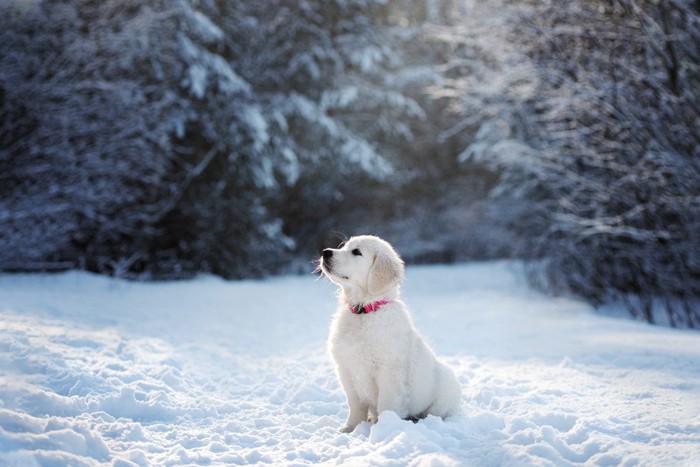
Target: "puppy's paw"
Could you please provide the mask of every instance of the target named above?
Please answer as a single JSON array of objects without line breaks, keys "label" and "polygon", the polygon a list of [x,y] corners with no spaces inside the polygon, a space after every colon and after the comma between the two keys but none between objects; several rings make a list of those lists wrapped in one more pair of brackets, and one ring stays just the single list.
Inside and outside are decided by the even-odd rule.
[{"label": "puppy's paw", "polygon": [[347,425],[346,425],[342,427],[338,430],[342,433],[351,433],[354,429],[354,427]]}]

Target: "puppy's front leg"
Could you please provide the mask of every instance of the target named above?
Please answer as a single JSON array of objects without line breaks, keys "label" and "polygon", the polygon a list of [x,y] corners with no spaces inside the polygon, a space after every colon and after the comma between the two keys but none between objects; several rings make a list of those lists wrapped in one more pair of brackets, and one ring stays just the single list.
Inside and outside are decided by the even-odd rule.
[{"label": "puppy's front leg", "polygon": [[368,412],[368,414],[367,421],[373,424],[377,422],[378,420],[377,410],[371,406],[370,405]]},{"label": "puppy's front leg", "polygon": [[348,397],[349,414],[345,424],[340,430],[341,432],[345,433],[349,433],[353,431],[359,423],[363,421],[367,421],[368,406],[365,404],[361,404],[357,398],[352,403],[350,397]]},{"label": "puppy's front leg", "polygon": [[396,413],[403,419],[408,415],[408,411],[406,401],[407,396],[405,384],[400,376],[403,372],[391,371],[383,371],[377,379],[378,392],[377,409],[376,411],[378,415],[387,409]]},{"label": "puppy's front leg", "polygon": [[352,432],[359,423],[367,420],[369,406],[361,401],[357,395],[352,385],[351,379],[347,373],[343,372],[339,372],[339,379],[346,395],[349,410],[349,414],[344,427],[340,429],[341,432],[348,433]]}]

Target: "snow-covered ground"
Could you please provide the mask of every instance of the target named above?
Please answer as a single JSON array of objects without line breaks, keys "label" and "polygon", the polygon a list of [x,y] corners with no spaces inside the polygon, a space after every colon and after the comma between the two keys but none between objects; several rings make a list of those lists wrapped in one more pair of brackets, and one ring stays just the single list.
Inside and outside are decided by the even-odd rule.
[{"label": "snow-covered ground", "polygon": [[416,323],[439,355],[454,368],[463,386],[463,415],[443,421],[433,416],[414,424],[384,412],[376,425],[362,424],[351,435],[337,432],[346,415],[345,402],[325,350],[325,339],[335,302],[333,285],[312,276],[233,282],[207,276],[186,282],[137,283],[74,272],[56,275],[0,275],[0,465],[88,465],[263,464],[286,465],[346,463],[356,465],[700,465],[700,333],[658,327],[597,315],[589,306],[571,299],[553,299],[527,289],[509,262],[455,266],[409,267],[403,293]]}]

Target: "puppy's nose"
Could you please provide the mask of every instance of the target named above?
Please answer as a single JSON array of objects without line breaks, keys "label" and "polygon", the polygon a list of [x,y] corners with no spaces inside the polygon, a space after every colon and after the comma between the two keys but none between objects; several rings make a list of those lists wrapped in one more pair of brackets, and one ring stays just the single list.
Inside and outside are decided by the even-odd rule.
[{"label": "puppy's nose", "polygon": [[332,257],[333,255],[333,251],[330,249],[327,249],[323,250],[323,259],[326,260]]}]

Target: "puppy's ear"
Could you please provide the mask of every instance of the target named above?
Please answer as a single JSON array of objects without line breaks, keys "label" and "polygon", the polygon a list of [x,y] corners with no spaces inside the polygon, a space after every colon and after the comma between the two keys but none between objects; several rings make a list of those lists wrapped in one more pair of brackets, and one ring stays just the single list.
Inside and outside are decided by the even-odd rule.
[{"label": "puppy's ear", "polygon": [[403,261],[396,254],[390,255],[382,252],[378,252],[370,269],[367,288],[370,295],[378,295],[395,285],[403,281],[404,269]]}]

